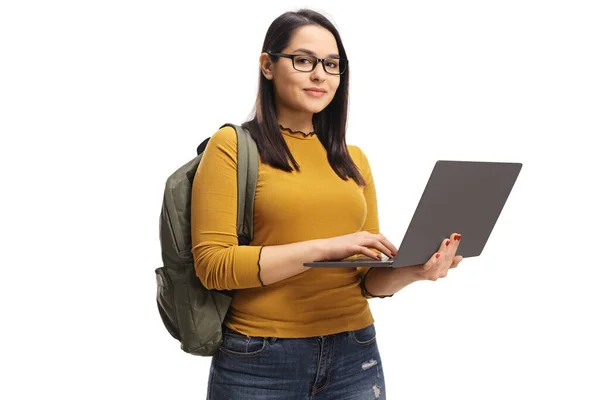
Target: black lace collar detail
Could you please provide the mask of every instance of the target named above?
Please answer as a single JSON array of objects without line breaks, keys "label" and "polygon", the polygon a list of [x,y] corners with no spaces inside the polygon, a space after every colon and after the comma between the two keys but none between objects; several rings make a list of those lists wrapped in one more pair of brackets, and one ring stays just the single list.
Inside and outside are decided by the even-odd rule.
[{"label": "black lace collar detail", "polygon": [[292,134],[296,133],[300,133],[307,137],[310,136],[317,134],[314,131],[309,133],[306,133],[302,131],[293,131],[289,128],[284,127],[281,125],[279,125],[280,129],[281,129],[288,132]]}]

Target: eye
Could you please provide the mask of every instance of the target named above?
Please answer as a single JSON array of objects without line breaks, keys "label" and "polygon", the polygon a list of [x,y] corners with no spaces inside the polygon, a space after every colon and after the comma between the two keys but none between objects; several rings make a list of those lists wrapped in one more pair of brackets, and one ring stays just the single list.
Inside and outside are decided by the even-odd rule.
[{"label": "eye", "polygon": [[296,57],[296,62],[300,64],[311,64],[315,61],[310,57],[309,57],[299,56],[301,57]]},{"label": "eye", "polygon": [[326,65],[330,68],[337,68],[339,67],[339,63],[335,60],[330,59],[326,60]]}]

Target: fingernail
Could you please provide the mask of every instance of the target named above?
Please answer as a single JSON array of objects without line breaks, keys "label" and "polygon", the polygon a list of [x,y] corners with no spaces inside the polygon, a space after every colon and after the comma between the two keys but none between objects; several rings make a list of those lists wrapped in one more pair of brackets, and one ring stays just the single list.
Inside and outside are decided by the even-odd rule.
[{"label": "fingernail", "polygon": [[447,240],[445,244],[447,246],[449,246],[450,242],[450,240]]},{"label": "fingernail", "polygon": [[462,236],[460,235],[456,235],[455,238],[456,241],[460,241],[460,240]]},{"label": "fingernail", "polygon": [[382,258],[381,254],[377,254],[377,258],[380,259]]},{"label": "fingernail", "polygon": [[440,254],[438,253],[436,253],[436,259],[440,257]]}]

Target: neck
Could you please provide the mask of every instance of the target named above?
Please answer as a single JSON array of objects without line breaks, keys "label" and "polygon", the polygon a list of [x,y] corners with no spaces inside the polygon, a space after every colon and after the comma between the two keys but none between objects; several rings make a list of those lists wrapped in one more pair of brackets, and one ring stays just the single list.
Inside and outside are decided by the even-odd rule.
[{"label": "neck", "polygon": [[314,130],[312,121],[313,113],[306,113],[294,112],[290,110],[281,109],[277,114],[277,119],[279,124],[294,131],[300,131],[306,133],[313,132]]}]

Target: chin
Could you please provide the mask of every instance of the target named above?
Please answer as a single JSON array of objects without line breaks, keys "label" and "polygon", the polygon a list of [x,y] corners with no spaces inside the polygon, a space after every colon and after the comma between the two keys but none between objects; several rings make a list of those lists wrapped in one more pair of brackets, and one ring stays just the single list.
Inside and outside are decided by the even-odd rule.
[{"label": "chin", "polygon": [[324,107],[309,107],[305,109],[305,111],[313,114],[317,114],[323,111],[326,107],[326,106]]},{"label": "chin", "polygon": [[331,102],[332,101],[324,101],[320,102],[316,102],[313,104],[306,104],[306,103],[301,107],[304,111],[309,112],[315,114],[322,112]]}]

